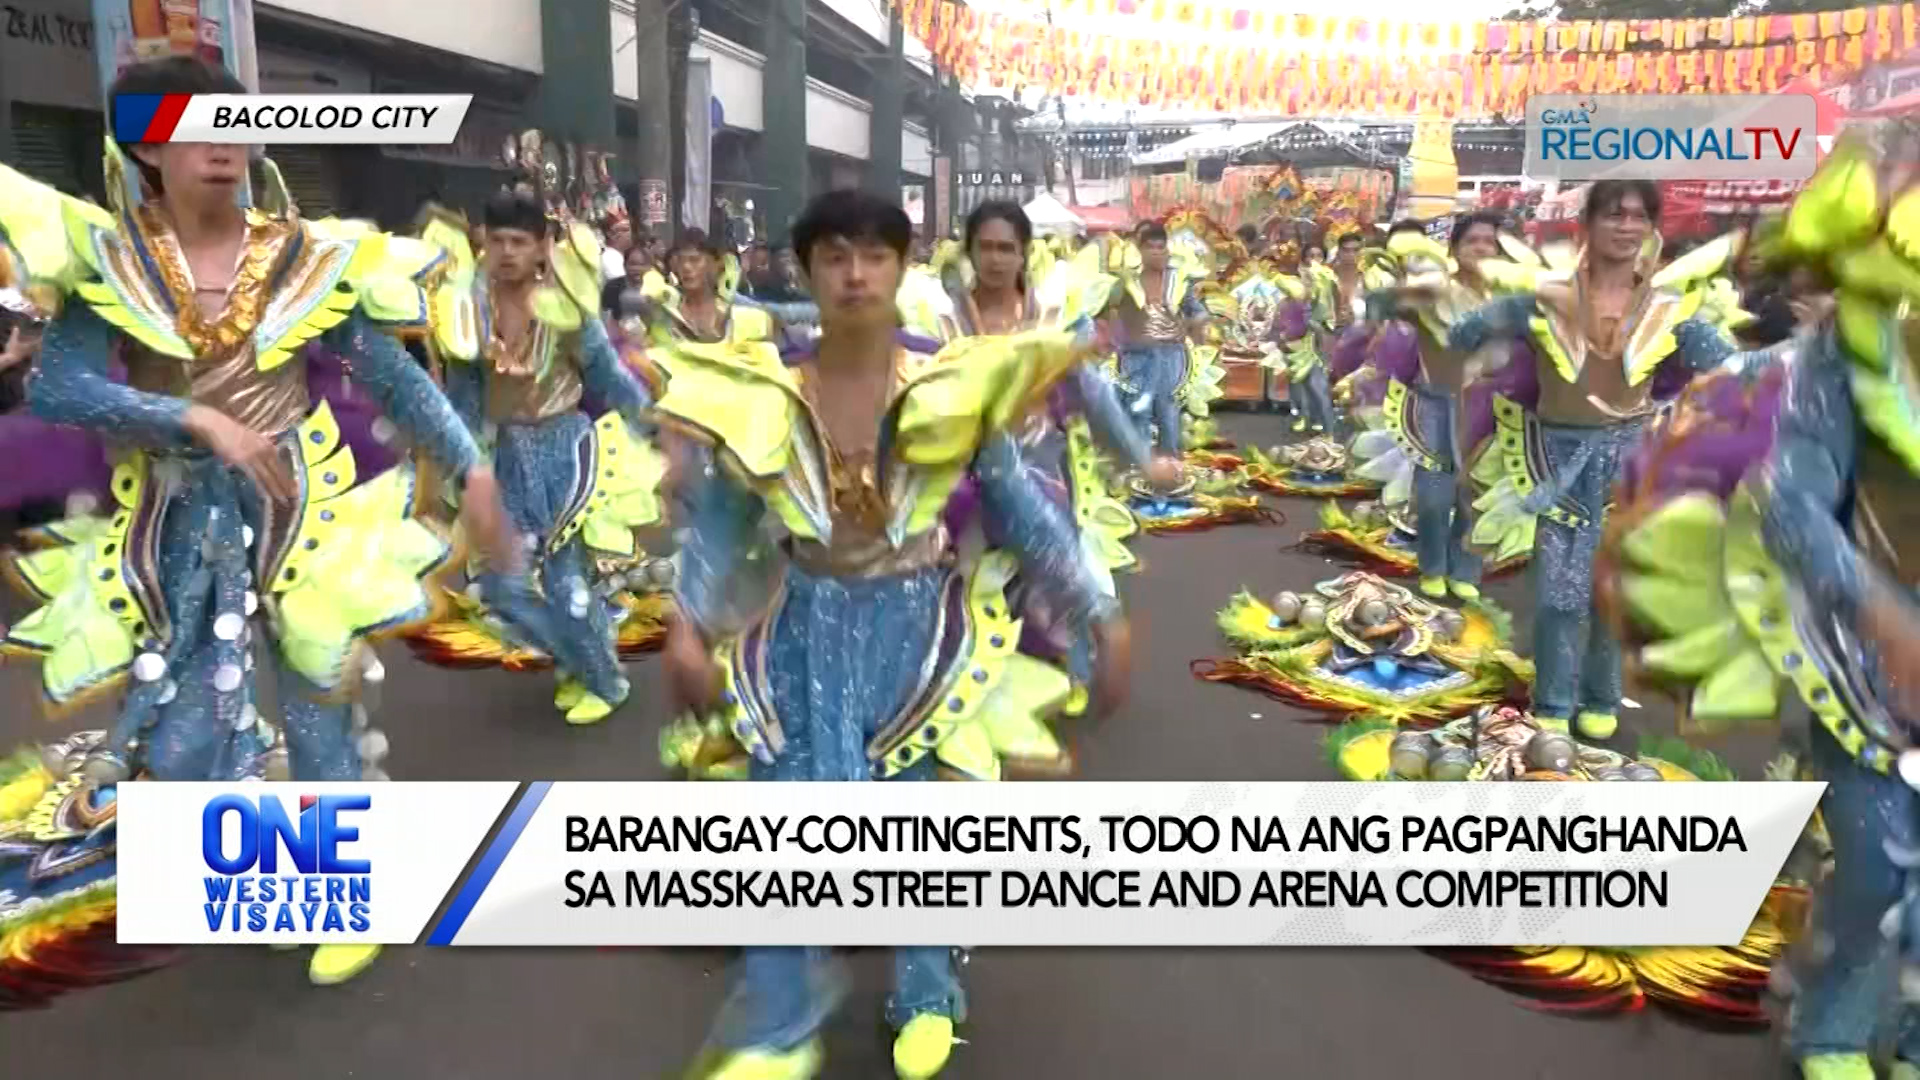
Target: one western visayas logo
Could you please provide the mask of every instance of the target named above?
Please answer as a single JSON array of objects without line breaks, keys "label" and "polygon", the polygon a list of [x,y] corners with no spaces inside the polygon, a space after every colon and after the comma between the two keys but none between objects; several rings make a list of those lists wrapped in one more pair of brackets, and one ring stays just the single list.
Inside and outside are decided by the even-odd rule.
[{"label": "one western visayas logo", "polygon": [[371,895],[370,860],[351,857],[360,837],[357,817],[372,807],[369,795],[300,796],[297,814],[290,816],[278,796],[264,795],[254,798],[231,794],[213,797],[204,808],[202,824],[207,923],[211,931],[360,934],[370,929]]}]

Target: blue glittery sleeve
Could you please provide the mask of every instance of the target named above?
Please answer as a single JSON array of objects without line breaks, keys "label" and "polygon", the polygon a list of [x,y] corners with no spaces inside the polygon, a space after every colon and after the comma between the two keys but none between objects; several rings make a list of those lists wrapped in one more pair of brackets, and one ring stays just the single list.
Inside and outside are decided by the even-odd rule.
[{"label": "blue glittery sleeve", "polygon": [[1001,524],[1004,545],[1019,557],[1024,570],[1039,580],[1049,597],[1059,603],[1058,614],[1069,626],[1077,628],[1105,619],[1119,611],[1118,600],[1104,592],[1083,556],[1077,532],[1063,510],[1038,487],[1022,459],[1016,441],[1004,432],[990,437],[974,461],[986,514]]},{"label": "blue glittery sleeve", "polygon": [[1082,364],[1076,369],[1074,378],[1085,414],[1096,436],[1121,452],[1129,466],[1138,469],[1144,468],[1150,460],[1151,449],[1141,428],[1127,412],[1114,382],[1093,364]]},{"label": "blue glittery sleeve", "polygon": [[714,463],[712,450],[703,446],[689,446],[685,464],[688,472],[676,485],[675,520],[683,523],[675,598],[681,612],[698,626],[709,643],[725,612],[730,580],[757,538],[765,510],[763,500]]},{"label": "blue glittery sleeve", "polygon": [[1198,319],[1205,318],[1209,312],[1190,286],[1180,305],[1180,314],[1183,319]]},{"label": "blue glittery sleeve", "polygon": [[1365,296],[1365,319],[1369,322],[1386,322],[1398,316],[1403,306],[1399,289],[1379,289],[1367,292]]},{"label": "blue glittery sleeve", "polygon": [[108,375],[108,361],[118,332],[90,308],[78,302],[70,304],[43,335],[37,364],[28,382],[28,407],[43,420],[111,435],[115,440],[159,448],[187,447],[192,442],[183,424],[189,400],[141,391],[116,382]]},{"label": "blue glittery sleeve", "polygon": [[1763,473],[1763,533],[1769,554],[1807,591],[1815,606],[1850,619],[1864,598],[1870,576],[1839,515],[1848,498],[1856,457],[1857,422],[1847,364],[1830,332],[1816,348],[1808,350],[1792,370],[1777,425],[1775,445]]},{"label": "blue glittery sleeve", "polygon": [[1474,352],[1496,339],[1519,337],[1529,330],[1529,321],[1536,313],[1536,302],[1531,294],[1522,294],[1498,298],[1458,318],[1449,330],[1448,347],[1455,352]]},{"label": "blue glittery sleeve", "polygon": [[1678,324],[1673,331],[1676,346],[1673,359],[1694,372],[1705,372],[1719,368],[1739,351],[1736,345],[1719,327],[1699,318],[1689,318]]},{"label": "blue glittery sleeve", "polygon": [[604,326],[597,320],[588,320],[579,334],[579,361],[583,384],[588,393],[605,406],[619,412],[636,428],[649,431],[653,425],[646,415],[653,403],[647,390],[621,361],[613,348]]},{"label": "blue glittery sleeve", "polygon": [[797,302],[779,302],[765,301],[739,295],[734,301],[738,306],[755,308],[766,312],[782,324],[789,325],[817,325],[819,321],[819,310],[817,304]]},{"label": "blue glittery sleeve", "polygon": [[480,459],[474,438],[445,395],[397,339],[383,332],[362,313],[355,312],[348,320],[327,333],[327,344],[350,360],[355,379],[369,391],[387,415],[450,477],[464,477]]}]

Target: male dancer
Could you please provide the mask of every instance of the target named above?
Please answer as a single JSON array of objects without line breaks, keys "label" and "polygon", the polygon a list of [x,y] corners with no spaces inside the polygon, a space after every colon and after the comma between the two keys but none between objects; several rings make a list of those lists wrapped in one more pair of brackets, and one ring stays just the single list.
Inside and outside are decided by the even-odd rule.
[{"label": "male dancer", "polygon": [[[589,547],[624,545],[631,555],[632,530],[658,519],[653,490],[665,468],[647,443],[649,394],[616,357],[597,312],[597,286],[574,292],[545,283],[555,260],[591,257],[554,238],[545,207],[531,194],[502,190],[485,207],[486,255],[474,299],[480,315],[480,355],[448,364],[447,391],[468,428],[490,445],[508,509],[539,554],[540,597],[516,582],[485,574],[478,582],[483,600],[553,659],[561,678],[554,701],[571,725],[596,724],[626,699],[629,687],[619,667],[609,611],[594,593]],[[594,421],[581,410],[588,395],[612,412]]]},{"label": "male dancer", "polygon": [[[816,198],[794,227],[794,244],[819,301],[823,328],[817,352],[788,369],[761,357],[771,345],[681,346],[670,351],[662,417],[705,435],[718,452],[690,477],[680,607],[663,659],[682,700],[723,723],[753,757],[753,781],[997,780],[1003,758],[1059,759],[1064,755],[1042,720],[1070,691],[1066,674],[1026,655],[997,653],[1008,666],[991,670],[972,659],[980,648],[1008,648],[1016,625],[1003,594],[1011,562],[989,555],[971,570],[957,568],[943,516],[952,493],[973,474],[1025,576],[1050,593],[1056,618],[1097,640],[1093,698],[1111,706],[1125,690],[1128,632],[1117,601],[1098,588],[1065,515],[1036,484],[1006,429],[1083,357],[1070,335],[1044,332],[968,339],[930,358],[898,334],[896,300],[912,230],[904,210],[871,194],[845,190]],[[805,1080],[822,1068],[817,1035],[842,993],[825,949],[747,948],[740,980],[715,1032],[715,1059],[702,1070],[711,1080]],[[965,1001],[949,948],[920,946],[895,950],[895,992],[889,1004],[896,1073],[910,1080],[933,1077],[947,1064]],[[735,635],[720,628],[728,582],[750,554],[769,510],[788,533],[785,578],[774,603]],[[743,461],[735,448],[778,447]]]},{"label": "male dancer", "polygon": [[[46,693],[58,705],[133,679],[110,736],[88,756],[87,775],[103,785],[140,773],[158,780],[231,780],[254,774],[273,735],[260,720],[253,663],[256,628],[276,670],[273,680],[294,780],[361,780],[359,685],[381,677],[363,642],[424,616],[432,609],[420,579],[445,564],[451,545],[409,517],[418,498],[411,466],[363,477],[330,409],[311,400],[300,349],[314,339],[352,361],[355,380],[463,492],[464,527],[503,579],[514,576],[519,556],[490,469],[431,378],[381,326],[411,320],[424,305],[404,288],[422,268],[398,263],[377,233],[340,234],[240,203],[249,171],[244,147],[181,143],[108,145],[108,179],[119,217],[82,206],[0,167],[0,269],[62,248],[44,230],[84,229],[88,241],[59,265],[24,265],[29,284],[74,290],[45,337],[28,403],[42,419],[87,430],[128,449],[114,471],[112,520],[65,522],[54,531],[78,542],[16,559],[19,574],[47,604],[13,627],[6,644],[41,655]],[[130,67],[110,89],[110,106],[126,95],[245,94],[238,80],[195,59],[175,58]],[[373,962],[378,946],[322,946],[309,969],[316,984],[344,982]],[[113,357],[126,362],[125,385],[107,373]]]},{"label": "male dancer", "polygon": [[[1570,274],[1538,274],[1530,291],[1494,301],[1455,320],[1447,337],[1450,350],[1468,354],[1499,338],[1531,336],[1538,354],[1539,415],[1525,417],[1509,402],[1497,411],[1501,431],[1489,453],[1499,453],[1506,477],[1475,505],[1483,512],[1472,538],[1483,545],[1531,530],[1536,594],[1534,712],[1561,725],[1578,710],[1576,729],[1587,739],[1606,739],[1615,732],[1621,690],[1620,645],[1593,617],[1593,566],[1618,468],[1652,411],[1656,371],[1667,365],[1672,383],[1720,364],[1735,349],[1714,325],[1689,315],[1689,292],[1704,286],[1714,270],[1688,278],[1649,272],[1661,202],[1658,186],[1648,181],[1599,181],[1589,189],[1582,217],[1587,243],[1578,268]],[[1525,449],[1507,454],[1503,443]]]},{"label": "male dancer", "polygon": [[699,229],[683,233],[668,252],[667,265],[677,289],[648,299],[642,310],[650,338],[658,345],[679,341],[706,342],[772,340],[774,327],[768,313],[753,306],[736,304],[719,292],[723,255]]},{"label": "male dancer", "polygon": [[1162,455],[1180,455],[1182,448],[1182,405],[1177,394],[1187,379],[1189,358],[1187,341],[1203,327],[1207,312],[1191,288],[1193,283],[1169,264],[1168,236],[1163,226],[1149,222],[1136,233],[1142,266],[1137,279],[1128,274],[1123,279],[1126,289],[1111,308],[1120,334],[1120,376],[1131,392],[1145,400],[1145,410],[1140,418],[1144,432]]},{"label": "male dancer", "polygon": [[1489,297],[1477,269],[1479,261],[1498,256],[1500,217],[1485,211],[1459,217],[1453,228],[1447,254],[1455,264],[1453,270],[1431,256],[1440,254],[1415,224],[1411,229],[1397,227],[1389,240],[1389,251],[1401,255],[1409,274],[1399,287],[1368,294],[1369,320],[1403,318],[1416,329],[1419,353],[1419,376],[1410,386],[1394,379],[1389,385],[1385,414],[1397,442],[1414,459],[1414,503],[1421,592],[1438,600],[1450,591],[1461,600],[1478,599],[1482,559],[1467,546],[1472,524],[1470,489],[1460,478],[1468,448],[1457,445],[1464,427],[1459,406],[1469,357],[1448,347],[1452,322],[1485,303]]}]

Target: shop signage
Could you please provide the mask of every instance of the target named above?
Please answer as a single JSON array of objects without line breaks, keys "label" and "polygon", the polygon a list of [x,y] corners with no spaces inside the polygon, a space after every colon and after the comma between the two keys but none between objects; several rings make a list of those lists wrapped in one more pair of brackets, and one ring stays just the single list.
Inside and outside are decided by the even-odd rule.
[{"label": "shop signage", "polygon": [[1026,186],[1029,182],[1024,171],[980,171],[976,170],[960,174],[960,183],[964,186],[975,187]]},{"label": "shop signage", "polygon": [[6,91],[4,96],[18,102],[90,110],[99,109],[98,67],[95,61],[94,24],[87,0],[3,0],[0,4],[0,80]]},{"label": "shop signage", "polygon": [[669,218],[669,194],[665,180],[657,179],[643,179],[640,184],[641,206],[641,222],[649,226],[657,226],[666,223]]}]

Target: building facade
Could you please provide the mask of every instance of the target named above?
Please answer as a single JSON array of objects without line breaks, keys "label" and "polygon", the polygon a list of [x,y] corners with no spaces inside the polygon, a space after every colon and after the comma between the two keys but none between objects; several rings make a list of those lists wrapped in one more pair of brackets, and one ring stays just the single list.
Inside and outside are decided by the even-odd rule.
[{"label": "building facade", "polygon": [[[631,162],[639,123],[634,101],[640,81],[634,7],[624,0],[283,0],[254,8],[262,92],[459,92],[475,96],[457,143],[442,147],[277,146],[271,151],[305,213],[361,216],[401,225],[428,199],[471,210],[503,181],[499,151],[508,133],[556,115],[553,100],[571,95],[595,112],[612,86],[614,142],[632,205],[639,206]],[[983,124],[974,106],[911,52],[881,6],[866,0],[806,0],[804,31],[796,35],[788,20],[750,18],[724,0],[690,0],[697,29],[688,83],[709,91],[712,137],[702,176],[716,205],[757,218],[756,233],[782,232],[786,221],[764,222],[769,211],[789,217],[807,195],[829,188],[872,184],[883,190],[919,189],[923,216],[958,206],[951,193],[933,194],[934,177],[956,178],[964,171],[935,161],[979,158]],[[0,36],[0,158],[72,193],[99,197],[102,123],[89,0],[8,0]],[[606,12],[605,70],[554,61],[556,12],[591,26],[595,11]],[[894,125],[894,145],[875,128]],[[891,50],[900,50],[897,67],[884,62]]]}]

